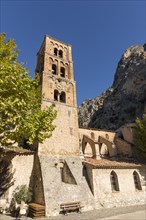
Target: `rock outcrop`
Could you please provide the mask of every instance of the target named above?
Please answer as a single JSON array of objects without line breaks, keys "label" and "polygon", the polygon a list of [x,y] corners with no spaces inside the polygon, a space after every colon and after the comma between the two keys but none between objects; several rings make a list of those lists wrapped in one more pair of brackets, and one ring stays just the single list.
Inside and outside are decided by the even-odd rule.
[{"label": "rock outcrop", "polygon": [[88,99],[83,102],[78,108],[79,122],[80,127],[104,129],[109,130],[115,130],[126,123],[130,123],[134,122],[136,117],[140,117],[143,115],[144,109],[146,105],[146,44],[143,46],[132,46],[126,50],[118,64],[114,79],[113,85],[98,97],[94,99]]}]

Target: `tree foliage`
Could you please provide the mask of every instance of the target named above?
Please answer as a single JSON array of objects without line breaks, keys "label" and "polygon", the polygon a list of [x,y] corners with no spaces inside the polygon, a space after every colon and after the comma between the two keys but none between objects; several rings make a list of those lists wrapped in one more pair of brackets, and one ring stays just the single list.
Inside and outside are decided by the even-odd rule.
[{"label": "tree foliage", "polygon": [[11,39],[7,41],[5,34],[1,34],[0,37],[0,93],[0,144],[3,146],[9,146],[14,144],[23,140],[27,140],[28,144],[33,144],[34,142],[38,142],[42,143],[45,138],[49,138],[52,134],[52,131],[56,128],[52,123],[56,116],[56,111],[51,106],[41,111],[41,90],[38,84],[38,77],[31,79],[26,68],[18,60],[19,52],[16,47],[15,41]]},{"label": "tree foliage", "polygon": [[146,159],[146,112],[143,116],[143,119],[137,118],[136,121],[136,131],[135,135],[136,143],[138,147],[139,151],[143,157],[144,156]]}]

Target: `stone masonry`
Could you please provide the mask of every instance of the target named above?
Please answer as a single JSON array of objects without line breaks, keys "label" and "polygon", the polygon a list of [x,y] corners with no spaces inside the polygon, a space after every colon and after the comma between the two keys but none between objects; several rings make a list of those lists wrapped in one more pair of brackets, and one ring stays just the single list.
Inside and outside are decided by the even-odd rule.
[{"label": "stone masonry", "polygon": [[57,117],[53,122],[56,127],[51,138],[45,140],[43,144],[38,144],[36,151],[32,153],[28,152],[24,154],[24,150],[19,154],[12,157],[10,162],[13,166],[14,176],[16,180],[14,186],[9,188],[7,195],[11,201],[13,190],[19,185],[25,184],[32,187],[33,191],[33,202],[38,204],[45,205],[46,216],[55,216],[60,214],[60,204],[65,203],[75,202],[79,201],[82,206],[82,211],[97,209],[105,207],[108,208],[121,206],[146,204],[145,192],[146,188],[146,166],[137,162],[134,156],[134,152],[133,131],[134,125],[126,125],[117,132],[111,131],[79,128],[78,123],[78,117],[76,101],[76,84],[74,80],[72,53],[72,49],[71,45],[62,42],[46,35],[37,55],[37,60],[36,71],[40,76],[40,84],[42,88],[42,110],[52,104],[57,111]]},{"label": "stone masonry", "polygon": [[[58,215],[60,211],[60,204],[67,202],[80,201],[83,206],[83,210],[88,210],[96,208],[121,206],[133,204],[143,204],[145,199],[143,191],[145,186],[140,186],[139,190],[135,190],[133,175],[135,174],[136,181],[141,181],[142,178],[139,172],[142,166],[137,166],[134,162],[132,166],[129,161],[132,157],[132,144],[126,141],[132,138],[131,133],[125,133],[126,128],[122,130],[126,140],[121,140],[115,132],[111,131],[106,131],[91,129],[78,129],[78,119],[76,101],[76,87],[74,79],[71,45],[66,44],[55,39],[49,36],[45,36],[44,40],[38,53],[36,70],[40,75],[40,82],[42,86],[42,94],[44,94],[42,101],[42,109],[53,104],[57,111],[57,117],[54,122],[56,126],[53,136],[42,144],[39,144],[38,151],[39,172],[35,172],[36,178],[35,185],[40,188],[41,195],[43,192],[44,198],[36,193],[35,196],[35,201],[46,205],[46,215]],[[118,189],[116,193],[111,190],[111,174],[115,172],[115,177],[118,185]],[[120,162],[116,162],[118,158],[129,158],[123,167]],[[146,177],[142,174],[144,181]],[[38,178],[40,180],[38,185]],[[91,159],[92,161],[87,161]]]}]

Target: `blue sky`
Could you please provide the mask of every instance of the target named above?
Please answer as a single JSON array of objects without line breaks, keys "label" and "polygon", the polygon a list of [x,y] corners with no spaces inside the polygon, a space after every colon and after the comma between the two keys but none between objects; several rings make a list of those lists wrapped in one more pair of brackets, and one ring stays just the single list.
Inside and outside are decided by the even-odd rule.
[{"label": "blue sky", "polygon": [[34,74],[36,62],[36,54],[43,40],[45,34],[49,35],[64,42],[72,45],[74,66],[74,73],[77,86],[77,99],[79,105],[87,98],[94,98],[99,95],[112,85],[117,64],[121,57],[123,52],[130,46],[138,44],[139,45],[143,45],[146,40],[146,0],[121,0],[108,0],[104,1],[92,0],[65,0],[67,1],[59,0],[36,0],[15,1],[13,0],[0,0],[1,8],[0,31],[6,33],[8,39],[11,38],[15,39],[17,45],[20,50],[20,54],[19,58],[21,62],[26,62],[32,76]]}]

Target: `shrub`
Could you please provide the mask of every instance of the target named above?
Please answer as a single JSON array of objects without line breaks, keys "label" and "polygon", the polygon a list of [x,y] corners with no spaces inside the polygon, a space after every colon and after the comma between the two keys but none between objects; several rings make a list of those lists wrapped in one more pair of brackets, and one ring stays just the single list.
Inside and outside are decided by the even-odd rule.
[{"label": "shrub", "polygon": [[27,185],[21,185],[19,186],[15,189],[15,190],[13,194],[13,196],[18,204],[22,203],[20,202],[23,201],[26,203],[29,203],[32,199],[32,192],[31,188],[26,186]]}]

